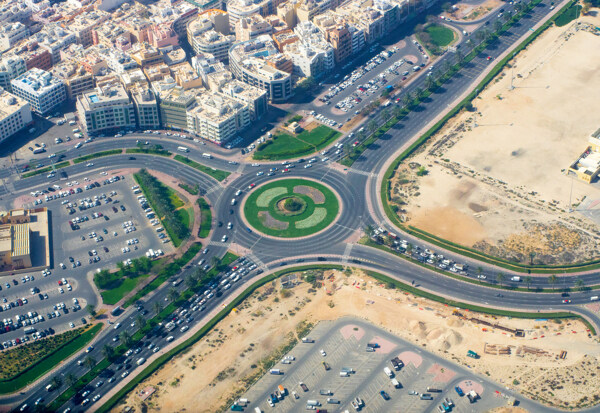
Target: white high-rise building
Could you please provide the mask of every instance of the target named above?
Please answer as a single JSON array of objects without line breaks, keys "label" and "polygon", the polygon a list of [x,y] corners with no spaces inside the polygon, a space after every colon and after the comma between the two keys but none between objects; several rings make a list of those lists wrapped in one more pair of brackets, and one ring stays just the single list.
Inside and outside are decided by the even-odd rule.
[{"label": "white high-rise building", "polygon": [[84,93],[77,98],[77,110],[79,118],[84,124],[86,131],[90,134],[97,133],[103,131],[120,131],[124,129],[132,129],[136,128],[135,110],[124,87],[119,82],[114,82],[96,88],[96,90]]},{"label": "white high-rise building", "polygon": [[9,92],[12,92],[11,81],[20,75],[27,71],[26,66],[24,59],[20,56],[6,55],[8,56],[3,56],[0,60],[0,87],[1,87]]}]

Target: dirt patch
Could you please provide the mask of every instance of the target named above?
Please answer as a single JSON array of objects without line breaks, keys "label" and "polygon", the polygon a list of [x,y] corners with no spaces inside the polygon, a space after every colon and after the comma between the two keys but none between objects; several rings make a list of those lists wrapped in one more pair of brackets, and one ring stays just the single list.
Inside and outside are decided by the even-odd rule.
[{"label": "dirt patch", "polygon": [[[536,264],[570,264],[597,258],[600,245],[600,205],[593,200],[600,199],[600,187],[582,182],[565,174],[567,169],[586,147],[588,138],[598,127],[598,118],[589,112],[581,113],[581,107],[596,106],[596,90],[600,89],[600,78],[592,74],[600,72],[600,37],[589,32],[600,23],[599,16],[584,16],[585,25],[577,23],[566,27],[549,29],[515,59],[481,94],[474,102],[475,112],[464,111],[453,119],[433,138],[398,169],[391,182],[391,198],[402,221],[440,237],[510,260],[529,263],[532,255]],[[592,52],[592,67],[587,53]],[[486,2],[490,7],[499,4]]]},{"label": "dirt patch", "polygon": [[280,230],[284,230],[288,228],[289,224],[288,222],[281,221],[276,219],[272,217],[269,211],[258,211],[258,217],[262,224],[266,227],[273,229]]},{"label": "dirt patch", "polygon": [[402,360],[405,365],[412,364],[415,368],[419,368],[423,361],[423,357],[418,354],[410,351],[406,351],[399,354],[398,357]]},{"label": "dirt patch", "polygon": [[457,374],[450,369],[444,368],[440,365],[436,363],[430,367],[427,371],[428,374],[434,375],[433,381],[440,383],[447,383]]},{"label": "dirt patch", "polygon": [[300,194],[308,196],[313,200],[315,204],[321,204],[325,202],[325,197],[323,193],[315,188],[309,186],[303,185],[298,185],[293,188],[294,193]]},{"label": "dirt patch", "polygon": [[306,123],[303,127],[306,131],[310,131],[316,128],[321,125],[321,124],[313,119],[312,121]]},{"label": "dirt patch", "polygon": [[357,326],[349,324],[350,325],[345,325],[340,331],[343,337],[347,340],[352,337],[354,337],[358,342],[364,336],[365,332],[363,329]]},{"label": "dirt patch", "polygon": [[498,7],[503,3],[499,0],[488,0],[482,4],[476,5],[465,3],[457,3],[454,9],[449,13],[444,14],[454,20],[458,20],[469,21],[478,20],[484,17],[492,10]]},{"label": "dirt patch", "polygon": [[[389,290],[360,271],[344,273],[333,271],[309,273],[317,279],[316,285],[303,281],[305,274],[300,274],[299,285],[288,290],[291,294],[281,292],[280,281],[275,281],[259,289],[241,304],[200,341],[143,382],[127,397],[125,404],[140,411],[143,403],[150,412],[173,412],[190,410],[190,406],[202,406],[198,411],[219,411],[231,397],[242,392],[246,383],[263,374],[261,362],[287,341],[290,336],[305,336],[307,331],[301,326],[323,320],[334,320],[346,315],[362,318],[443,357],[468,366],[476,372],[511,387],[515,377],[520,382],[516,390],[544,394],[548,388],[544,379],[556,371],[566,375],[574,365],[582,367],[571,370],[572,378],[566,378],[564,392],[577,388],[591,399],[600,392],[600,387],[595,380],[596,364],[586,364],[600,356],[600,349],[595,341],[588,337],[582,324],[575,321],[558,323],[545,321],[509,319],[480,315],[476,316],[512,328],[523,328],[526,333],[525,338],[517,338],[490,327],[483,331],[481,326],[452,314],[454,309],[394,290]],[[532,354],[516,355],[488,355],[483,352],[485,344],[491,342],[504,345],[538,345],[551,353],[552,357],[538,357]],[[402,352],[399,356],[405,364],[412,363],[418,366],[422,363],[421,356],[413,352]],[[448,340],[449,348],[440,347],[439,337],[448,337],[451,332],[463,340]],[[148,385],[157,389],[144,403],[138,396]],[[469,349],[483,355],[477,361],[465,356]],[[567,359],[559,359],[554,356],[564,349],[568,349]],[[121,412],[126,406],[120,405],[113,412]],[[439,338],[431,341],[426,338],[431,335]]]}]

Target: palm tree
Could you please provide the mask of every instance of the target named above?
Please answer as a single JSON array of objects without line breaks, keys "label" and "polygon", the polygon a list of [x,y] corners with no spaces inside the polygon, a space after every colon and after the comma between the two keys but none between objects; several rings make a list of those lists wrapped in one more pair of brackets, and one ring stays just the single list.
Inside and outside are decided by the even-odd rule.
[{"label": "palm tree", "polygon": [[167,296],[170,301],[173,302],[179,297],[179,293],[175,288],[171,288],[168,292]]},{"label": "palm tree", "polygon": [[435,84],[435,83],[431,75],[426,77],[425,84],[426,89],[431,91],[433,88]]},{"label": "palm tree", "polygon": [[140,314],[138,314],[136,317],[135,321],[137,326],[140,328],[138,329],[142,329],[146,326],[147,320]]},{"label": "palm tree", "polygon": [[497,273],[496,277],[496,281],[502,286],[502,284],[505,279],[505,275],[502,273]]},{"label": "palm tree", "polygon": [[479,276],[481,276],[483,272],[483,268],[482,266],[478,266],[477,268],[478,278],[482,278]]},{"label": "palm tree", "polygon": [[424,92],[422,88],[417,87],[415,90],[415,95],[417,100],[418,99],[422,97],[423,93]]},{"label": "palm tree", "polygon": [[533,266],[533,260],[536,254],[534,251],[532,251],[529,253],[530,261],[530,265]]},{"label": "palm tree", "polygon": [[552,286],[554,290],[555,285],[557,281],[557,276],[554,274],[552,274],[552,275],[548,277],[548,281]]},{"label": "palm tree", "polygon": [[585,287],[585,283],[583,279],[581,278],[577,278],[575,282],[576,287],[581,291],[584,291]]},{"label": "palm tree", "polygon": [[72,373],[67,373],[65,376],[65,381],[69,387],[72,387],[77,381],[78,380],[76,376]]},{"label": "palm tree", "polygon": [[494,29],[496,33],[498,33],[502,27],[502,23],[498,20],[496,20],[494,24]]},{"label": "palm tree", "polygon": [[61,387],[63,382],[61,377],[59,376],[54,376],[51,381],[50,384],[52,385],[52,389],[56,390],[57,389]]},{"label": "palm tree", "polygon": [[373,120],[368,123],[367,128],[369,131],[369,132],[373,133],[377,128],[377,126],[376,124]]},{"label": "palm tree", "polygon": [[527,285],[527,286],[528,291],[532,282],[532,277],[530,276],[526,276],[524,279],[524,280]]},{"label": "palm tree", "polygon": [[371,237],[374,231],[374,226],[369,224],[370,225],[366,225],[364,229],[365,234],[369,237]]},{"label": "palm tree", "polygon": [[111,346],[109,344],[105,344],[102,349],[102,353],[105,358],[110,361],[114,359],[115,355],[115,349]]},{"label": "palm tree", "polygon": [[486,35],[484,31],[485,30],[480,30],[482,31],[478,31],[475,36],[480,43],[485,39]]},{"label": "palm tree", "polygon": [[464,62],[464,57],[463,53],[459,50],[457,50],[456,53],[456,62],[459,66],[463,64]]},{"label": "palm tree", "polygon": [[96,360],[95,358],[91,356],[87,356],[84,360],[84,365],[90,369],[92,369],[96,364]]},{"label": "palm tree", "polygon": [[153,309],[157,315],[158,314],[162,311],[162,304],[159,302],[157,301],[153,303]]},{"label": "palm tree", "polygon": [[412,105],[413,101],[413,97],[411,93],[407,91],[403,98],[403,103],[406,107],[410,107]]},{"label": "palm tree", "polygon": [[211,263],[213,267],[217,267],[220,263],[221,261],[218,256],[213,256],[211,259]]},{"label": "palm tree", "polygon": [[119,335],[119,337],[123,343],[126,347],[130,347],[132,345],[133,341],[131,335],[126,331],[122,331]]}]

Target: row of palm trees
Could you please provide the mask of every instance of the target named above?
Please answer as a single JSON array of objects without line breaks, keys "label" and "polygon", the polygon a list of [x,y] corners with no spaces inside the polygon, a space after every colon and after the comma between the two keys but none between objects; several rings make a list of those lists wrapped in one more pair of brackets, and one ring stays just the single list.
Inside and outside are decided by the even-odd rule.
[{"label": "row of palm trees", "polygon": [[[552,285],[553,290],[556,290],[556,285],[559,280],[556,274],[551,274],[548,278],[548,283]],[[585,288],[585,281],[578,277],[575,281],[575,287],[582,292]],[[496,282],[502,286],[504,281],[506,280],[506,275],[499,271],[496,275]],[[523,282],[527,285],[528,290],[533,281],[533,277],[528,275],[523,278]],[[477,271],[479,276],[481,276],[483,272],[483,268],[478,266]]]}]

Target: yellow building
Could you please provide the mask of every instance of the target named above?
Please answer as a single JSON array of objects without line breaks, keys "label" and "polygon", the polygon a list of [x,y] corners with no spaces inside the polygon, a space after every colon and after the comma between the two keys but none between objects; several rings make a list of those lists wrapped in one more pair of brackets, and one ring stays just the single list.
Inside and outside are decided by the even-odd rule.
[{"label": "yellow building", "polygon": [[597,178],[600,173],[600,128],[589,137],[589,145],[583,153],[579,156],[577,160],[572,163],[569,168],[569,172],[574,174],[581,180],[588,183],[592,182]]},{"label": "yellow building", "polygon": [[[17,209],[0,215],[0,272],[16,271],[34,267],[43,267],[49,264],[48,212],[46,208],[40,208],[35,210]],[[34,254],[32,246],[36,244],[35,240],[42,241],[37,248],[41,250]],[[43,242],[43,251],[41,246]]]}]

